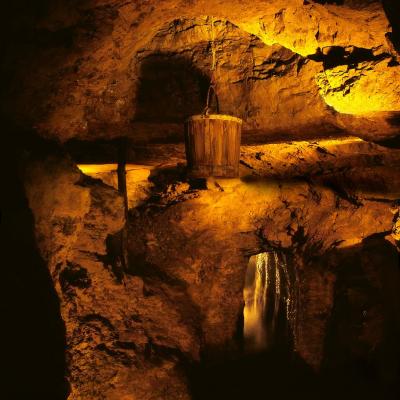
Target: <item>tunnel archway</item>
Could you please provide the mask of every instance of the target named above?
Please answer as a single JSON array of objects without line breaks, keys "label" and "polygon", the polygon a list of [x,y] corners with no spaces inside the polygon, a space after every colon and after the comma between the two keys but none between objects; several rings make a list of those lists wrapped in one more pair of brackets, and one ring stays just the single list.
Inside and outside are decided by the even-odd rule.
[{"label": "tunnel archway", "polygon": [[202,70],[198,68],[188,59],[182,56],[165,52],[149,54],[140,64],[139,84],[136,101],[136,112],[134,118],[134,122],[169,123],[182,123],[185,119],[191,115],[202,113],[205,105],[208,87],[210,83],[210,79]]},{"label": "tunnel archway", "polygon": [[[317,72],[317,64],[278,44],[268,45],[257,36],[250,33],[226,19],[205,16],[193,18],[180,18],[167,23],[149,40],[142,46],[134,60],[136,80],[135,99],[136,108],[132,123],[136,138],[144,138],[151,135],[151,141],[182,140],[183,134],[183,121],[187,116],[197,114],[204,109],[207,86],[212,78],[218,96],[221,113],[236,116],[244,120],[243,140],[258,140],[268,132],[270,137],[281,137],[287,134],[289,119],[292,126],[294,119],[299,123],[295,130],[297,135],[304,134],[306,126],[308,136],[340,133],[341,129],[334,124],[331,110],[319,94],[319,89],[314,77]],[[321,118],[327,122],[324,126],[317,120]]]},{"label": "tunnel archway", "polygon": [[294,351],[293,335],[296,328],[297,294],[299,287],[292,255],[279,249],[263,249],[247,258],[246,267],[242,270],[238,268],[237,273],[242,275],[244,285],[242,314],[238,317],[237,335],[232,338],[239,346],[230,353],[225,351],[222,356],[205,360],[189,369],[189,379],[194,400],[206,400],[260,398],[278,397],[284,399],[290,399],[294,396],[305,396],[312,399],[316,399],[323,395],[316,372]]}]

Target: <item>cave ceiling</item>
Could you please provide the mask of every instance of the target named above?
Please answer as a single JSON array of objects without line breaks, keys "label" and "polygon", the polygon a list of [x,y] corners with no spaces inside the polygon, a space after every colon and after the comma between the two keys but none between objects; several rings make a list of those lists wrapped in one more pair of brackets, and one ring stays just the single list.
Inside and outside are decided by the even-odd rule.
[{"label": "cave ceiling", "polygon": [[[35,18],[29,18],[30,28],[19,29],[27,10],[22,9],[18,19],[11,24],[10,31],[18,40],[4,48],[13,62],[5,65],[6,86],[3,110],[15,124],[26,129],[33,128],[42,136],[64,142],[73,138],[92,140],[125,136],[140,141],[176,140],[182,137],[182,119],[188,114],[201,111],[202,88],[210,77],[210,17],[215,21],[218,65],[215,74],[224,111],[241,116],[245,120],[244,133],[255,131],[267,136],[275,133],[302,130],[315,135],[343,131],[369,138],[392,136],[398,133],[400,87],[397,45],[396,2],[384,1],[251,1],[116,1],[58,1],[37,5]],[[141,86],[159,84],[160,94],[171,110],[166,110],[162,102],[152,109],[140,95]],[[182,94],[174,84],[174,74],[182,70],[186,71],[188,91]],[[188,108],[188,97],[194,101]]]}]

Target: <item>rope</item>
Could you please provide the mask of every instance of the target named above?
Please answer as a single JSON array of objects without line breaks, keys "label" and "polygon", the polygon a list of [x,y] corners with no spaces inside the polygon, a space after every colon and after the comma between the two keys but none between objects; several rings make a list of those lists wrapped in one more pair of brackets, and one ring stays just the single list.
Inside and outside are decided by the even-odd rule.
[{"label": "rope", "polygon": [[217,62],[216,54],[215,37],[214,17],[211,15],[211,26],[209,30],[210,38],[210,45],[212,58],[211,67],[210,66],[211,72],[211,78],[210,85],[208,89],[207,97],[206,106],[203,112],[203,115],[208,115],[211,111],[211,105],[212,95],[213,93],[216,103],[217,109],[217,113],[219,113],[219,103],[215,88],[216,84],[215,80],[214,71],[216,70]]},{"label": "rope", "polygon": [[215,38],[214,19],[213,15],[211,18],[211,22],[210,37],[211,37],[210,41],[212,56],[212,60],[211,71],[214,71],[216,68],[216,55]]}]

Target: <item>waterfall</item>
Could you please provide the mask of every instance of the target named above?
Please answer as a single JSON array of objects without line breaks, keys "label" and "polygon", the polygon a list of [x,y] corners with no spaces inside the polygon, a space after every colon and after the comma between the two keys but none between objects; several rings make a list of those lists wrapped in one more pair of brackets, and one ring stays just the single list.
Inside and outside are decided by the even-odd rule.
[{"label": "waterfall", "polygon": [[245,351],[249,352],[266,350],[275,344],[279,340],[283,341],[281,336],[287,337],[287,332],[289,320],[294,316],[293,302],[290,295],[292,291],[291,288],[293,280],[290,276],[285,255],[277,252],[264,252],[251,257],[249,263],[246,275],[244,291],[244,297],[245,305],[243,314],[244,316],[244,335]]},{"label": "waterfall", "polygon": [[268,263],[268,253],[262,253],[250,258],[246,275],[246,279],[244,291],[244,299],[245,303],[244,312],[244,336],[250,347],[258,348],[262,348],[266,342],[266,327],[264,321],[264,317],[267,303],[268,273],[268,268],[265,267]]}]

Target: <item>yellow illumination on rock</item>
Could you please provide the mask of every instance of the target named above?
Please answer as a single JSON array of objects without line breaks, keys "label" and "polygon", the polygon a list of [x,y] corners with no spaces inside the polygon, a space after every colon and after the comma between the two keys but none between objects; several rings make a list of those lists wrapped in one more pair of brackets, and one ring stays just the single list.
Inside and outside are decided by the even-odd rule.
[{"label": "yellow illumination on rock", "polygon": [[78,167],[83,173],[90,176],[103,173],[115,171],[117,170],[117,164],[79,164]]},{"label": "yellow illumination on rock", "polygon": [[269,253],[262,253],[250,258],[249,264],[246,276],[246,285],[244,291],[244,295],[245,305],[243,313],[244,317],[244,335],[249,343],[250,340],[253,348],[259,350],[265,348],[267,343],[267,330],[265,324],[265,316],[267,305],[268,271],[268,266],[267,268]]},{"label": "yellow illumination on rock", "polygon": [[371,62],[360,63],[355,66],[342,65],[331,69],[328,69],[316,76],[316,81],[320,89],[320,93],[326,103],[340,113],[359,115],[385,111],[400,111],[400,66],[388,67],[386,60],[379,63]]},{"label": "yellow illumination on rock", "polygon": [[[148,179],[154,167],[150,166],[134,164],[126,164],[126,178],[128,201],[128,206],[130,209],[136,207],[144,202],[148,197],[152,184]],[[118,189],[117,164],[79,164],[78,167],[84,174],[103,181],[103,183]]]}]

